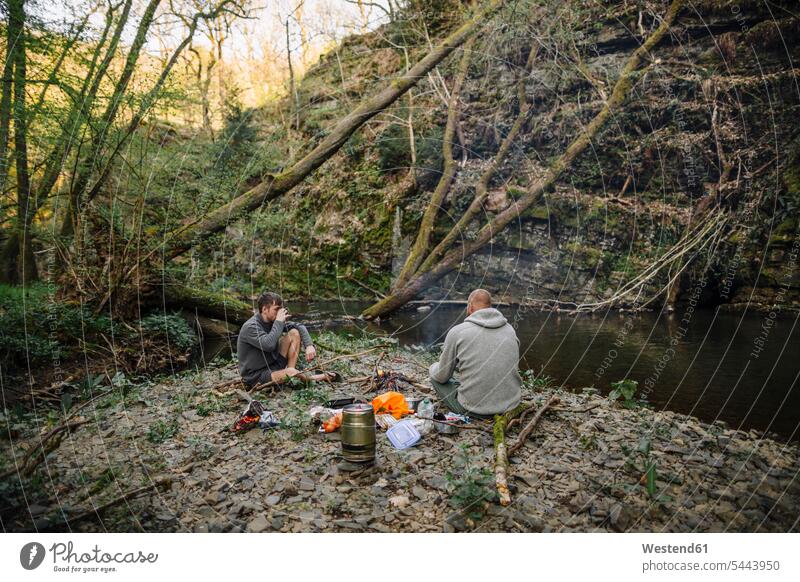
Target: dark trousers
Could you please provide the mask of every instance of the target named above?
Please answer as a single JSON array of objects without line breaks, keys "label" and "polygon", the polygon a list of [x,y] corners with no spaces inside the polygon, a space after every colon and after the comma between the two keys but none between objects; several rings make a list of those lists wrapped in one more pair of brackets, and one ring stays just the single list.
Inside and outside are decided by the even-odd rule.
[{"label": "dark trousers", "polygon": [[443,384],[434,380],[431,377],[430,381],[438,397],[448,410],[457,414],[467,415],[474,418],[483,419],[488,419],[493,418],[493,415],[483,415],[471,412],[464,408],[457,399],[458,389],[460,385],[459,381],[451,378],[448,382]]}]

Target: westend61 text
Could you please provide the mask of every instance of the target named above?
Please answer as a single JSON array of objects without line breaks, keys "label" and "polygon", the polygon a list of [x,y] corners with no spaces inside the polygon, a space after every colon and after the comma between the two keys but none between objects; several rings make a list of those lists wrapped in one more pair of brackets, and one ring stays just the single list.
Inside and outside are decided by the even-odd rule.
[{"label": "westend61 text", "polygon": [[708,553],[708,549],[707,544],[701,544],[678,545],[664,545],[642,544],[643,552],[647,554],[648,553]]}]

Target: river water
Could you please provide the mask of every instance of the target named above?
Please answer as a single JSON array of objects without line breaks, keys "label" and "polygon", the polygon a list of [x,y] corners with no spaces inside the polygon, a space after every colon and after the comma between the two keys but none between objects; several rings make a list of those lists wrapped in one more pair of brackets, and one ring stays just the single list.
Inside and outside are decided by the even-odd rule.
[{"label": "river water", "polygon": [[[690,312],[629,314],[612,311],[605,314],[571,316],[516,307],[500,307],[516,330],[521,343],[521,367],[552,377],[556,383],[571,389],[593,386],[607,395],[611,382],[627,378],[639,381],[639,390],[656,409],[667,409],[695,416],[707,422],[722,420],[732,427],[774,432],[783,440],[800,440],[800,389],[797,385],[800,372],[800,328],[797,315],[772,318],[761,314],[704,310]],[[317,329],[356,331],[362,329],[397,337],[401,344],[429,347],[443,341],[447,330],[466,316],[463,306],[432,305],[429,311],[406,310],[379,324],[342,319],[343,315],[357,316],[367,304],[358,302],[318,302],[311,304],[292,303],[290,307],[297,321],[307,322]]]}]

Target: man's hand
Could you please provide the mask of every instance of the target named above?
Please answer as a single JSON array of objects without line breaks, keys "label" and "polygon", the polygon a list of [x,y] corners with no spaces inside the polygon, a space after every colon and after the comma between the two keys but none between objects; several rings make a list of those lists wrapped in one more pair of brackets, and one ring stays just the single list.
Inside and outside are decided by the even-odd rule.
[{"label": "man's hand", "polygon": [[289,315],[289,314],[288,310],[284,308],[280,308],[278,311],[276,318],[276,321],[284,322],[288,319]]},{"label": "man's hand", "polygon": [[316,349],[313,345],[309,345],[306,349],[305,353],[306,359],[309,362],[315,359],[316,355]]}]

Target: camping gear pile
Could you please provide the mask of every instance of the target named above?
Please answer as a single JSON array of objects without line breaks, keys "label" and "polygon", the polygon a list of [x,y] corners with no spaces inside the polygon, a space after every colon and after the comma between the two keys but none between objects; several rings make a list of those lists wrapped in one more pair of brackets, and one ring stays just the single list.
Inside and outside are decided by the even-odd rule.
[{"label": "camping gear pile", "polygon": [[235,423],[232,430],[237,433],[243,432],[251,429],[257,427],[261,428],[265,431],[277,427],[280,423],[272,412],[265,409],[264,405],[259,400],[251,400],[241,414]]},{"label": "camping gear pile", "polygon": [[[418,443],[423,436],[435,430],[444,434],[454,434],[458,432],[458,425],[470,422],[468,417],[452,413],[434,414],[434,405],[430,398],[408,397],[395,389],[400,381],[411,382],[403,374],[377,369],[371,380],[376,387],[385,391],[374,397],[371,402],[358,402],[352,397],[337,397],[322,405],[312,406],[308,412],[312,421],[319,425],[319,432],[332,433],[341,430],[343,455],[346,460],[357,463],[370,462],[375,458],[375,426],[387,431],[387,438],[396,449],[408,448]],[[236,421],[232,430],[239,433],[258,427],[265,431],[281,425],[274,414],[266,409],[260,401],[251,399]]]}]

